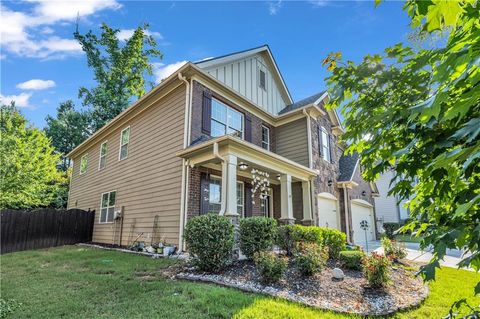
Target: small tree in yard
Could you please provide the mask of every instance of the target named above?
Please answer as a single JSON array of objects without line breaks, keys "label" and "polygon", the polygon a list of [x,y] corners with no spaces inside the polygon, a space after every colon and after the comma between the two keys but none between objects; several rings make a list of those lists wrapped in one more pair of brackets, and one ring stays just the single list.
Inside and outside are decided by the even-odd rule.
[{"label": "small tree in yard", "polygon": [[66,177],[56,169],[59,161],[59,155],[55,153],[50,141],[43,131],[31,126],[13,104],[9,105],[2,105],[0,111],[0,208],[9,208],[18,209],[51,206],[59,199],[62,184],[66,182]]},{"label": "small tree in yard", "polygon": [[[366,56],[360,64],[343,60],[340,53],[330,54],[324,62],[332,73],[328,80],[332,97],[328,108],[340,107],[345,117],[346,133],[343,138],[351,143],[347,151],[360,153],[365,178],[373,182],[379,174],[391,169],[395,172],[394,185],[390,192],[402,199],[411,199],[409,203],[411,221],[402,229],[423,237],[421,247],[433,246],[433,257],[430,263],[421,269],[421,273],[427,281],[435,278],[435,269],[446,253],[446,248],[458,248],[472,254],[463,256],[459,266],[480,270],[480,92],[480,26],[479,1],[406,1],[404,8],[411,18],[413,27],[425,34],[443,32],[447,34],[445,45],[441,43],[432,49],[413,49],[402,44],[398,44],[385,50],[384,54]],[[480,282],[475,289],[476,294],[480,293]]]}]

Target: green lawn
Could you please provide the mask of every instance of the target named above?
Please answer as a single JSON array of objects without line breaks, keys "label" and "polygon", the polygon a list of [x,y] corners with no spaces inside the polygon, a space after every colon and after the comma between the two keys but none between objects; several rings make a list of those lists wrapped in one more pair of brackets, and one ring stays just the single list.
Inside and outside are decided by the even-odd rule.
[{"label": "green lawn", "polygon": [[[8,300],[13,299],[23,304],[9,318],[183,318],[353,318],[355,317],[316,310],[293,303],[213,285],[170,280],[159,276],[157,270],[173,263],[172,260],[156,259],[116,252],[72,246],[42,250],[1,255],[1,298]],[[449,305],[455,300],[468,295],[471,303],[480,303],[480,298],[473,299],[473,285],[480,280],[480,275],[470,272],[445,268],[439,272],[437,282],[431,283],[431,294],[420,308],[394,316],[393,318],[438,318],[447,313]]]}]

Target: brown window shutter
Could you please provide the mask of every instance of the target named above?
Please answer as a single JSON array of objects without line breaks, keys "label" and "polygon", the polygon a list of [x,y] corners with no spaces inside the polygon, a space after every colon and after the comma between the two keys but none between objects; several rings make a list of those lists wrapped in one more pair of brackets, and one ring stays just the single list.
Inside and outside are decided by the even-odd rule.
[{"label": "brown window shutter", "polygon": [[322,155],[323,148],[322,137],[322,131],[321,126],[318,126],[318,138],[319,154],[321,158]]},{"label": "brown window shutter", "polygon": [[334,163],[333,153],[332,149],[333,150],[335,149],[334,144],[334,140],[331,134],[329,134],[329,145],[330,161],[332,163]]},{"label": "brown window shutter", "polygon": [[202,133],[210,135],[211,133],[211,109],[212,99],[211,94],[205,91],[204,92],[203,96],[202,111]]},{"label": "brown window shutter", "polygon": [[245,128],[244,137],[246,141],[251,142],[252,142],[252,120],[250,115],[246,115],[245,118]]},{"label": "brown window shutter", "polygon": [[209,209],[209,177],[207,173],[201,173],[200,178],[200,214],[207,214]]},{"label": "brown window shutter", "polygon": [[251,217],[253,216],[252,191],[252,185],[248,183],[245,183],[245,190],[244,188],[245,194],[245,201],[244,205],[245,209],[245,217]]}]

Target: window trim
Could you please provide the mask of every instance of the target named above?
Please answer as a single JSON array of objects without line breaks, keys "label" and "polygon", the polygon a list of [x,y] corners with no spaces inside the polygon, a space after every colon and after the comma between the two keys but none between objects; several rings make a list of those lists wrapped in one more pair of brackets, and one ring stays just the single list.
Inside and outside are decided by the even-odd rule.
[{"label": "window trim", "polygon": [[[239,185],[240,184],[241,184],[242,196],[242,200],[240,206],[238,203],[238,197],[237,200],[237,213],[243,218],[245,218],[245,183],[242,181],[238,181],[237,179],[236,183],[237,187],[237,191],[238,193]],[[242,208],[242,213],[238,212],[238,207],[241,206]]]},{"label": "window trim", "polygon": [[[270,133],[270,128],[263,124],[261,125],[262,129],[262,148],[266,149],[266,150],[270,151],[271,150]],[[267,137],[268,141],[266,143],[263,139],[263,129],[266,129],[267,131]],[[267,148],[264,148],[264,144],[266,144]]]},{"label": "window trim", "polygon": [[[101,215],[103,196],[105,194],[109,194],[108,202],[110,199],[110,193],[114,192],[117,193],[117,191],[116,189],[110,191],[101,193],[100,203],[99,216],[99,224],[112,224],[114,223],[114,219],[110,222],[106,221],[104,222],[101,221]],[[117,194],[115,196],[115,205],[113,206],[107,206],[107,219],[108,221],[108,208],[113,207],[114,209],[114,213],[115,215],[115,211],[117,196]]]},{"label": "window trim", "polygon": [[[106,140],[100,144],[99,154],[99,158],[98,171],[102,170],[106,168],[106,159],[108,152],[108,143],[107,145],[108,140]],[[106,152],[104,156],[102,157],[105,157],[105,166],[103,167],[101,167],[102,153],[102,146],[105,145],[106,145]]]},{"label": "window trim", "polygon": [[[88,153],[85,153],[85,154],[81,156],[80,160],[79,175],[83,175],[86,174],[86,173],[88,169]],[[82,172],[82,164],[83,158],[86,158],[86,164],[87,162],[86,166],[85,171]]]},{"label": "window trim", "polygon": [[[242,112],[215,97],[212,97],[212,104],[210,116],[210,124],[214,121],[220,124],[225,126],[225,132],[223,136],[228,135],[232,135],[227,133],[228,129],[232,126],[228,125],[230,124],[228,120],[228,113],[229,109],[240,114],[242,119],[241,128],[241,132],[240,130],[241,135],[240,137],[243,141],[245,138],[245,113]],[[226,123],[223,123],[219,120],[215,119],[213,116],[213,105],[214,101],[226,107]],[[212,131],[212,124],[211,127],[210,136],[212,136],[213,138]]]},{"label": "window trim", "polygon": [[[321,151],[321,155],[322,159],[330,163],[331,162],[330,153],[330,148],[331,148],[329,135],[328,132],[325,127],[321,126],[321,132],[322,136],[320,136],[320,138],[322,142],[321,147],[322,147]],[[325,152],[325,147],[323,139],[324,133],[326,137],[327,147],[327,152]]]},{"label": "window trim", "polygon": [[[120,136],[120,140],[119,153],[118,160],[121,161],[127,159],[129,155],[128,148],[128,147],[130,143],[130,139],[131,133],[130,126],[128,126],[121,131]],[[122,145],[122,136],[124,131],[127,131],[125,130],[129,130],[129,135],[128,142],[126,144]],[[126,157],[122,158],[121,157],[121,150],[123,145],[127,145],[127,153]]]}]

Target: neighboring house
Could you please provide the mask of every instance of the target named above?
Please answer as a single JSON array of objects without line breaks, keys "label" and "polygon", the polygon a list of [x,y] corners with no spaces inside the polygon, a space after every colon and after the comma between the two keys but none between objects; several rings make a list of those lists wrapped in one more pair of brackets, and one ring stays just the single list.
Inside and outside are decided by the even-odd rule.
[{"label": "neighboring house", "polygon": [[375,203],[377,218],[380,224],[387,223],[401,223],[410,216],[407,208],[405,206],[405,200],[400,200],[395,196],[388,195],[389,190],[391,189],[390,182],[394,176],[394,171],[387,171],[380,175],[379,179],[376,182],[377,188],[378,186],[379,196],[375,198]]},{"label": "neighboring house", "polygon": [[[294,103],[268,46],[256,48],[196,63],[188,63],[98,131],[68,155],[74,161],[68,208],[94,209],[96,213],[93,241],[112,244],[129,245],[137,238],[147,242],[157,242],[163,239],[177,245],[182,242],[184,227],[189,218],[209,212],[216,212],[229,216],[271,216],[284,223],[298,223],[338,228],[347,233],[349,241],[362,241],[364,234],[358,222],[365,219],[369,222],[368,238],[375,238],[375,216],[371,185],[361,179],[357,158],[342,156],[343,150],[337,139],[344,132],[336,112],[323,107],[329,96],[323,92]],[[252,189],[252,169],[269,174],[269,185],[263,198]]]}]

